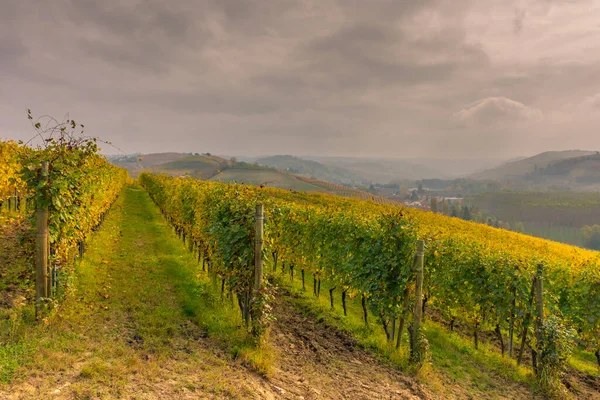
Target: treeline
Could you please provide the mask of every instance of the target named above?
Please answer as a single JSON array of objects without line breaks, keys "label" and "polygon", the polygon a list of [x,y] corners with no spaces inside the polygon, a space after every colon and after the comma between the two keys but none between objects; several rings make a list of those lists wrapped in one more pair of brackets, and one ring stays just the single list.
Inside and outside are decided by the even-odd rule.
[{"label": "treeline", "polygon": [[592,222],[600,220],[600,194],[589,192],[547,192],[543,193],[531,192],[497,192],[476,195],[467,197],[466,201],[474,207],[508,224],[514,229],[516,224],[522,224],[523,232],[549,239],[593,249],[600,249],[599,245],[595,244],[594,239],[590,239],[590,231],[583,229]]},{"label": "treeline", "polygon": [[471,221],[488,225],[497,228],[512,230],[516,232],[523,233],[525,232],[524,224],[520,221],[510,223],[495,216],[481,211],[477,208],[473,206],[463,205],[464,200],[450,200],[444,199],[440,202],[436,197],[430,199],[430,210],[435,213],[440,213],[447,216],[459,218],[467,221]]}]

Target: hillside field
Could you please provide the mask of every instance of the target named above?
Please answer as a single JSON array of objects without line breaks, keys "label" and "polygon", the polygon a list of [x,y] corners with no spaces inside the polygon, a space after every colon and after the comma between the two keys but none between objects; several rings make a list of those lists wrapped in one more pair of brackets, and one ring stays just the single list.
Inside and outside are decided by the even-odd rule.
[{"label": "hillside field", "polygon": [[215,175],[210,180],[224,183],[231,182],[244,183],[257,186],[262,185],[268,187],[274,187],[282,189],[311,192],[324,192],[325,189],[300,180],[288,174],[276,170],[268,169],[255,169],[231,168]]}]

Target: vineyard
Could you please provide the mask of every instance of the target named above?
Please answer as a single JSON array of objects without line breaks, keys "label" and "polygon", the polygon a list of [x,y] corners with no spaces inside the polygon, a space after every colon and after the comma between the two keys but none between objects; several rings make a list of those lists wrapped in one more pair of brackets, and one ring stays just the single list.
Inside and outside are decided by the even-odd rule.
[{"label": "vineyard", "polygon": [[313,292],[318,295],[321,279],[336,283],[329,296],[337,289],[343,299],[350,294],[362,296],[365,322],[370,312],[377,318],[390,341],[401,336],[414,303],[416,270],[413,266],[418,238],[425,241],[423,296],[422,307],[430,306],[438,309],[451,326],[459,321],[471,327],[475,344],[481,331],[495,331],[505,351],[504,338],[508,335],[507,351],[520,362],[526,349],[531,350],[534,366],[540,376],[548,377],[555,373],[568,357],[575,339],[597,355],[600,364],[600,274],[598,253],[431,213],[320,194],[300,194],[273,189],[188,180],[143,174],[139,179],[160,208],[188,243],[222,280],[224,287],[246,300],[239,305],[247,319],[249,308],[257,315],[268,314],[269,288],[267,284],[258,295],[252,296],[253,270],[254,208],[261,203],[265,210],[265,253],[273,258],[273,266],[299,272],[304,286],[306,273],[313,276]]},{"label": "vineyard", "polygon": [[[195,263],[210,276],[222,299],[231,298],[244,324],[235,329],[251,336],[259,348],[275,321],[282,272],[314,298],[327,297],[332,309],[339,303],[344,316],[357,311],[367,332],[376,327],[386,342],[384,351],[407,355],[406,362],[418,370],[431,360],[427,331],[422,327],[426,315],[441,319],[451,331],[458,325],[476,348],[492,336],[503,356],[520,364],[531,363],[541,391],[559,398],[565,389],[559,378],[575,348],[595,354],[600,368],[600,264],[599,253],[433,213],[386,204],[351,189],[328,186],[328,190],[346,197],[189,179],[142,173],[138,180],[192,254]],[[125,171],[111,165],[98,154],[94,139],[75,142],[61,136],[36,149],[15,142],[0,142],[0,230],[6,238],[0,252],[11,264],[29,272],[0,270],[4,281],[15,280],[1,289],[31,285],[34,258],[38,267],[36,304],[54,305],[73,275],[74,259],[82,255],[91,232],[95,231],[129,179]],[[103,300],[109,299],[110,283],[104,283],[97,291]],[[109,247],[123,235],[115,220]],[[138,233],[134,246],[144,246],[143,233]],[[406,336],[410,346],[407,354],[401,349]],[[7,326],[14,324],[14,313],[8,313]],[[110,259],[116,263],[124,257],[123,251]],[[101,273],[98,264],[87,274]],[[143,209],[138,211],[139,222],[145,218]],[[41,282],[38,266],[44,265]],[[190,298],[199,299],[196,288]],[[134,267],[131,261],[120,268]],[[131,236],[137,227],[128,227]]]},{"label": "vineyard", "polygon": [[330,182],[322,181],[297,175],[293,175],[298,179],[324,189],[329,193],[344,197],[368,201],[372,201],[378,204],[392,205],[398,202],[379,196],[371,194],[361,190]]},{"label": "vineyard", "polygon": [[[8,276],[16,272],[9,269],[21,268],[17,275],[22,278],[30,273],[35,258],[38,265],[38,299],[48,299],[58,294],[58,280],[60,275],[64,275],[65,283],[70,273],[69,268],[77,255],[81,255],[86,238],[98,225],[120,192],[127,179],[126,171],[113,166],[97,153],[97,147],[93,139],[76,141],[66,135],[56,135],[47,139],[43,147],[34,148],[10,141],[0,141],[0,231],[7,233],[1,251],[8,263],[2,266],[1,274]],[[22,286],[26,281],[7,283]],[[9,232],[14,234],[14,239],[11,243]],[[38,243],[34,248],[31,244],[35,239]],[[76,126],[74,122],[68,121],[69,125]],[[27,290],[28,297],[32,290]],[[41,276],[45,282],[40,282]]]}]

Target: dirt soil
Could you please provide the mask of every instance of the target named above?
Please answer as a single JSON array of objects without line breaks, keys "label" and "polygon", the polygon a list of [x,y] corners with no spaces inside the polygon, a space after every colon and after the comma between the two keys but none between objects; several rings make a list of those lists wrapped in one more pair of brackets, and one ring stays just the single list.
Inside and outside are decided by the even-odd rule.
[{"label": "dirt soil", "polygon": [[0,312],[4,309],[8,309],[20,305],[33,296],[33,286],[32,282],[33,278],[32,270],[34,250],[34,235],[31,229],[28,219],[20,216],[16,217],[12,217],[0,216]]},{"label": "dirt soil", "polygon": [[295,309],[289,293],[279,293],[274,307],[274,313],[277,319],[271,332],[271,342],[276,352],[276,367],[270,382],[279,389],[282,398],[290,399],[432,399],[432,395],[412,378],[406,376],[386,365],[364,350],[358,347],[355,339],[324,323]]}]

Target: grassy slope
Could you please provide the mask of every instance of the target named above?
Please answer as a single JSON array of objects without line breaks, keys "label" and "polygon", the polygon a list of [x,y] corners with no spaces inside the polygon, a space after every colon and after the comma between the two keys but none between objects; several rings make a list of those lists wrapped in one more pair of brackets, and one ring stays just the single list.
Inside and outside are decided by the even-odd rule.
[{"label": "grassy slope", "polygon": [[302,181],[288,174],[279,171],[268,169],[249,169],[233,168],[228,169],[210,179],[214,181],[246,183],[246,184],[257,185],[263,184],[270,187],[275,187],[283,189],[289,189],[312,192],[316,191],[320,192],[325,191],[321,188]]}]

